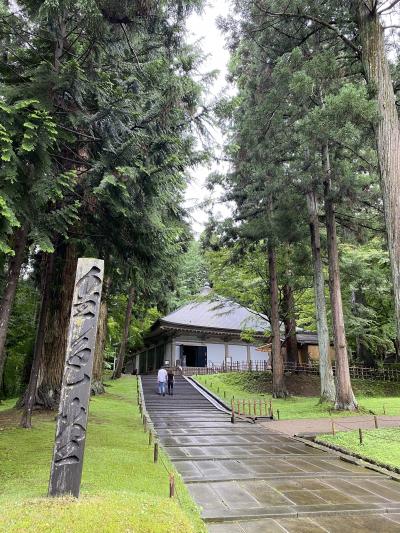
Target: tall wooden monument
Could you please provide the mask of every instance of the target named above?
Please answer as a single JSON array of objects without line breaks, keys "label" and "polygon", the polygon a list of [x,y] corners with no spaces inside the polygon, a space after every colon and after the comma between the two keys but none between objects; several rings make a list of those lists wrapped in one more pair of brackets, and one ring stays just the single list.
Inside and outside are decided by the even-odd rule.
[{"label": "tall wooden monument", "polygon": [[87,424],[89,399],[98,320],[104,271],[104,262],[98,259],[86,258],[80,258],[78,261],[72,305],[64,370],[61,395],[49,485],[49,496],[72,495],[78,498],[80,489]]}]

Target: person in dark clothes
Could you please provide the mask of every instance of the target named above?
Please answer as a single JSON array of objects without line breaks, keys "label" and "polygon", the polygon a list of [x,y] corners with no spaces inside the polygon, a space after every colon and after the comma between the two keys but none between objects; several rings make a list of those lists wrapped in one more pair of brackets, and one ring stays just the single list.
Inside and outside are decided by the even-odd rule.
[{"label": "person in dark clothes", "polygon": [[169,395],[173,395],[174,378],[174,374],[172,369],[169,369],[167,375],[168,393]]}]

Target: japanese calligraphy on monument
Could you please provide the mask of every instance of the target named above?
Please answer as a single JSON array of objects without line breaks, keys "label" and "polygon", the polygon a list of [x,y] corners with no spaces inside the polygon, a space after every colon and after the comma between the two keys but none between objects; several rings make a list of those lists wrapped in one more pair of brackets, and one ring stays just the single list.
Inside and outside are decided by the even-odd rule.
[{"label": "japanese calligraphy on monument", "polygon": [[87,424],[89,399],[99,311],[104,270],[104,262],[98,259],[80,258],[78,262],[71,313],[61,395],[49,485],[49,496],[56,496],[68,494],[79,497]]}]

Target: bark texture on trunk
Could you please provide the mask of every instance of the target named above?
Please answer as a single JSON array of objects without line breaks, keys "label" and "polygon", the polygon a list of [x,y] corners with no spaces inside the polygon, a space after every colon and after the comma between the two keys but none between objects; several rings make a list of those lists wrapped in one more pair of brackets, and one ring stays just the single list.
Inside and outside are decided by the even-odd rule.
[{"label": "bark texture on trunk", "polygon": [[51,289],[51,297],[46,324],[46,329],[43,353],[41,360],[37,393],[37,400],[39,405],[47,409],[56,409],[59,403],[63,371],[65,361],[68,329],[76,271],[77,259],[77,250],[73,244],[67,243],[59,246],[55,254],[54,261],[55,261],[53,283]]},{"label": "bark texture on trunk", "polygon": [[42,262],[41,285],[41,291],[42,295],[37,329],[32,363],[28,385],[23,402],[23,411],[20,425],[25,428],[32,428],[31,420],[34,407],[36,403],[36,395],[40,368],[44,345],[46,322],[48,315],[51,293],[51,287],[53,278],[54,260],[54,254],[46,254],[43,258]]},{"label": "bark texture on trunk", "polygon": [[376,95],[379,114],[379,119],[374,128],[379,162],[384,209],[393,282],[396,319],[397,325],[397,336],[400,340],[400,179],[400,133],[398,113],[392,79],[385,50],[384,32],[376,6],[375,0],[357,0],[355,4],[357,8],[356,16],[359,28],[362,51],[362,60],[365,74],[371,89]]},{"label": "bark texture on trunk", "polygon": [[112,377],[113,379],[117,379],[121,377],[123,367],[125,358],[127,342],[129,333],[129,329],[131,321],[132,315],[132,307],[134,302],[135,290],[134,285],[131,285],[129,289],[128,299],[125,313],[125,317],[123,330],[121,342],[115,370]]},{"label": "bark texture on trunk", "polygon": [[285,338],[287,361],[296,365],[298,361],[298,353],[297,340],[296,327],[295,304],[294,300],[293,289],[290,284],[285,284],[283,287],[283,307],[285,330]]},{"label": "bark texture on trunk", "polygon": [[327,237],[328,258],[329,268],[329,281],[333,329],[336,360],[336,396],[335,409],[353,410],[357,409],[357,404],[352,389],[349,368],[348,357],[340,282],[339,260],[334,205],[332,198],[331,187],[331,171],[328,146],[325,146],[323,152],[325,176],[324,191]]},{"label": "bark texture on trunk", "polygon": [[25,254],[28,232],[28,226],[25,224],[16,230],[13,237],[13,244],[14,256],[11,256],[9,260],[5,286],[0,306],[0,389],[3,382],[3,375],[6,357],[5,346],[7,335],[8,327],[19,278]]},{"label": "bark texture on trunk", "polygon": [[325,284],[321,251],[320,230],[318,212],[318,204],[314,191],[307,194],[307,203],[309,215],[309,222],[313,263],[314,294],[315,300],[319,353],[320,380],[321,388],[320,395],[321,401],[335,401],[336,395],[336,391],[331,361],[329,356],[330,346],[329,331],[327,317],[325,293]]},{"label": "bark texture on trunk", "polygon": [[100,305],[97,334],[94,357],[93,370],[91,385],[91,394],[96,395],[104,393],[103,376],[103,371],[104,351],[107,335],[107,329],[108,309],[106,300],[103,292],[103,298]]},{"label": "bark texture on trunk", "polygon": [[287,390],[285,384],[283,355],[282,357],[280,333],[279,309],[277,272],[276,265],[276,254],[274,248],[271,244],[268,244],[269,283],[270,289],[271,310],[270,314],[272,345],[272,361],[273,397],[276,398],[287,397]]}]

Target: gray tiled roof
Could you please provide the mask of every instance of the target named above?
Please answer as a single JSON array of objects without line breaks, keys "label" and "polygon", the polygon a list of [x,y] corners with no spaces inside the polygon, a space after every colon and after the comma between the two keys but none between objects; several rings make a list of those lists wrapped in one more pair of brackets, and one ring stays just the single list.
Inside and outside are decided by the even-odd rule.
[{"label": "gray tiled roof", "polygon": [[195,326],[205,328],[211,328],[242,331],[246,329],[252,329],[259,333],[264,333],[264,331],[270,329],[268,318],[264,315],[252,311],[234,302],[221,298],[213,300],[194,302],[187,304],[164,317],[160,320],[161,324],[171,324],[185,326]]}]

